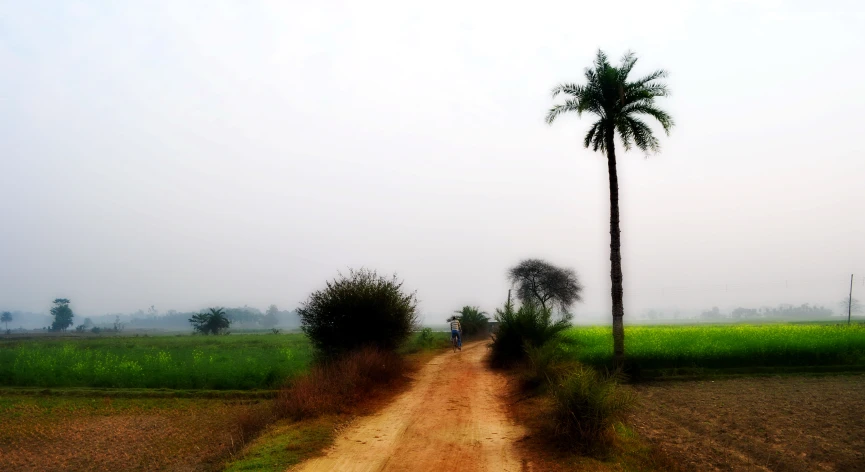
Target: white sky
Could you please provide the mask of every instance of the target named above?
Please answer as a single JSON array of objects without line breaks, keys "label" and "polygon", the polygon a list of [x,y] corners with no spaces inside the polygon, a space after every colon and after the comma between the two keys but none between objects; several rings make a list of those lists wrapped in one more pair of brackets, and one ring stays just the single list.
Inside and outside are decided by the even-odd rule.
[{"label": "white sky", "polygon": [[801,302],[834,304],[845,295],[850,272],[865,275],[865,148],[861,135],[865,96],[865,3],[852,1],[536,2],[100,2],[0,1],[0,309],[46,311],[54,296],[70,297],[77,312],[91,314],[145,308],[197,309],[209,304],[294,307],[339,270],[362,266],[399,274],[418,294],[429,322],[467,303],[492,311],[506,296],[505,269],[524,257],[540,257],[577,269],[587,289],[576,316],[609,313],[608,194],[605,159],[580,146],[591,119],[565,118],[549,128],[542,119],[552,103],[548,90],[561,81],[578,81],[599,47],[617,60],[627,48],[638,53],[637,75],[666,67],[673,96],[661,102],[678,123],[659,155],[619,154],[627,314],[657,307]]}]

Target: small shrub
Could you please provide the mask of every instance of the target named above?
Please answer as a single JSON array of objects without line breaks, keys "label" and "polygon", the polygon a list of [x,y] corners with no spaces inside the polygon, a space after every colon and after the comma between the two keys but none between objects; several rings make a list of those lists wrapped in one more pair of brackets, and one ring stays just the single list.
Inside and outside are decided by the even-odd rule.
[{"label": "small shrub", "polygon": [[555,427],[555,433],[577,447],[586,450],[592,450],[609,444],[615,436],[614,425],[625,417],[635,403],[635,398],[632,393],[619,385],[620,376],[616,374],[601,374],[589,367],[579,365],[576,369],[564,375],[560,375],[555,381],[550,383],[550,391],[553,401],[553,419]]},{"label": "small shrub", "polygon": [[415,293],[407,294],[402,291],[402,282],[377,275],[375,271],[361,269],[350,271],[348,276],[339,275],[335,280],[327,282],[325,289],[312,293],[307,301],[297,311],[301,318],[301,326],[317,350],[326,356],[336,355],[366,346],[373,346],[386,350],[395,350],[408,338],[417,322]]},{"label": "small shrub", "polygon": [[102,330],[100,327],[93,327],[90,331],[94,334],[100,334]]},{"label": "small shrub", "polygon": [[313,367],[308,373],[294,380],[291,384],[280,391],[276,401],[276,408],[280,415],[297,420],[318,416],[329,413],[342,413],[347,408],[355,405],[375,388],[387,385],[402,376],[406,368],[403,359],[394,352],[371,347],[366,347],[359,350],[326,361]]},{"label": "small shrub", "polygon": [[277,335],[281,333],[281,329],[276,328],[272,328],[271,330],[272,334]]},{"label": "small shrub", "polygon": [[510,302],[502,309],[497,309],[495,318],[499,325],[497,331],[493,336],[491,363],[498,366],[510,365],[525,360],[526,356],[526,346],[539,347],[554,339],[558,338],[561,333],[569,328],[571,315],[565,312],[558,320],[553,320],[552,311],[541,307],[536,304],[529,302],[524,304],[516,311]]}]

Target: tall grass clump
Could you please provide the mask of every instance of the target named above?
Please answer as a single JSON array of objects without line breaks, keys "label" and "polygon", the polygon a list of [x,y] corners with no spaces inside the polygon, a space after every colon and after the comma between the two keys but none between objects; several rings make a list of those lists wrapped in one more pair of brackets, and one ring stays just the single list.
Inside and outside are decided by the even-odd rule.
[{"label": "tall grass clump", "polygon": [[545,433],[555,438],[564,445],[586,452],[600,452],[616,438],[615,423],[622,422],[635,403],[635,398],[629,388],[619,385],[625,378],[617,373],[600,372],[569,357],[565,347],[566,340],[557,338],[541,346],[526,346],[526,361],[521,372],[522,389],[535,395],[540,394],[549,397],[549,411],[539,415],[544,418]]},{"label": "tall grass clump", "polygon": [[496,310],[495,319],[498,323],[497,331],[493,337],[490,361],[494,366],[507,366],[526,360],[526,346],[540,347],[553,340],[570,327],[571,315],[565,312],[557,319],[553,318],[551,309],[542,307],[528,300],[515,310],[513,304],[509,302],[501,309]]},{"label": "tall grass clump", "polygon": [[569,444],[583,450],[590,451],[609,445],[615,437],[614,424],[623,421],[634,405],[636,400],[631,391],[620,385],[620,376],[616,374],[600,373],[589,366],[577,365],[565,374],[552,378],[548,388],[553,401],[552,418],[555,434]]},{"label": "tall grass clump", "polygon": [[394,277],[388,278],[379,275],[374,271],[366,269],[350,270],[348,277],[341,274],[332,281],[328,281],[324,289],[313,292],[298,310],[303,329],[319,353],[326,357],[335,356],[368,346],[390,351],[395,350],[406,341],[419,321],[416,310],[417,301],[415,293],[405,293],[402,288],[403,283]]}]

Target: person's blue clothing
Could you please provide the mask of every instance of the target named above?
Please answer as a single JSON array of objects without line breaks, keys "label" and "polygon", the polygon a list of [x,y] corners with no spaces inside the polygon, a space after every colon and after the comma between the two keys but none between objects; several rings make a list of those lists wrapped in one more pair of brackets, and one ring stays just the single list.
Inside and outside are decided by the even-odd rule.
[{"label": "person's blue clothing", "polygon": [[455,337],[457,338],[458,347],[462,348],[461,347],[461,336],[459,331],[457,330],[453,330],[451,331],[452,339]]}]

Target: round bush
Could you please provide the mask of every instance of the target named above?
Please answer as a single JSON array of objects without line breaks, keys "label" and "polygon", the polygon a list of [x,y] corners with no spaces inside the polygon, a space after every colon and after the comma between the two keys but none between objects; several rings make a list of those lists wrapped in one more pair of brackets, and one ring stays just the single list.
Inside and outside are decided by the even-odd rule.
[{"label": "round bush", "polygon": [[379,275],[374,271],[366,269],[351,270],[347,276],[340,274],[337,278],[327,283],[325,288],[311,294],[298,310],[303,330],[320,353],[327,355],[332,355],[372,345],[385,350],[394,350],[405,341],[417,324],[417,301],[415,293],[405,294],[402,289],[402,282],[395,277],[387,278]]}]

